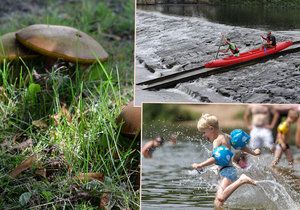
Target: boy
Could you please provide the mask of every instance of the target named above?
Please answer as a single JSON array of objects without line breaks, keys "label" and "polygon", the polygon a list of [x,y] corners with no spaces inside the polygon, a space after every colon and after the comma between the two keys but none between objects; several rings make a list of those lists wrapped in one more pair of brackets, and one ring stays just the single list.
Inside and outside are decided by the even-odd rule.
[{"label": "boy", "polygon": [[142,149],[142,153],[145,158],[152,158],[153,153],[156,149],[157,147],[161,147],[163,145],[164,141],[165,140],[161,137],[159,136],[154,139],[146,143]]},{"label": "boy", "polygon": [[[239,187],[244,184],[251,184],[256,185],[256,181],[252,179],[244,174],[237,178],[237,173],[236,169],[232,164],[230,153],[231,146],[229,142],[230,142],[230,136],[222,132],[219,128],[218,119],[214,116],[209,114],[205,114],[201,116],[198,122],[197,129],[202,133],[204,138],[213,143],[214,151],[220,148],[224,151],[224,148],[228,150],[228,154],[224,156],[225,161],[221,160],[223,166],[220,166],[218,158],[220,154],[219,152],[215,154],[204,162],[198,164],[196,163],[192,164],[193,169],[200,169],[206,166],[210,165],[215,164],[219,165],[219,173],[222,179],[219,185],[216,195],[214,203],[217,208],[221,207],[231,194]],[[251,154],[259,155],[249,149],[245,149],[252,152]],[[227,158],[228,162],[224,164]]]},{"label": "boy", "polygon": [[288,142],[288,137],[289,131],[291,124],[296,122],[298,118],[298,114],[297,112],[293,110],[289,110],[287,118],[284,122],[280,123],[278,127],[277,128],[277,139],[276,144],[277,142],[275,153],[275,158],[272,163],[273,166],[277,165],[280,159],[283,152],[284,152],[286,156],[290,166],[294,165],[293,164],[293,157]]}]

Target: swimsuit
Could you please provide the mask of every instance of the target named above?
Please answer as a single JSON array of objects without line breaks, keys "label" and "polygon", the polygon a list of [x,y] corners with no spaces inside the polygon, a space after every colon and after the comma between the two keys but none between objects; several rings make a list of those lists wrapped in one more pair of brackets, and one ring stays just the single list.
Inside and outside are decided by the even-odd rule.
[{"label": "swimsuit", "polygon": [[224,166],[220,168],[219,173],[222,177],[226,178],[233,182],[237,180],[237,171],[235,167],[231,165],[227,165],[229,166]]},{"label": "swimsuit", "polygon": [[249,147],[252,149],[255,149],[265,147],[272,149],[274,144],[273,135],[271,130],[266,128],[253,126],[255,127],[250,132],[251,139],[249,143]]}]

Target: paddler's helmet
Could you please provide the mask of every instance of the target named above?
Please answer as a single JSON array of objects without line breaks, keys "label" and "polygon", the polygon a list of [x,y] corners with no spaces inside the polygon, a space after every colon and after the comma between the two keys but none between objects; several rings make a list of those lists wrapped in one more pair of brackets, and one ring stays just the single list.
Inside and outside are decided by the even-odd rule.
[{"label": "paddler's helmet", "polygon": [[250,137],[247,133],[240,129],[237,129],[233,130],[230,134],[231,138],[230,142],[231,146],[235,149],[242,149],[246,146],[250,139]]},{"label": "paddler's helmet", "polygon": [[225,146],[220,146],[218,147],[217,147],[213,150],[212,157],[214,157],[215,160],[217,165],[222,166],[226,166],[230,164],[231,160],[232,156],[233,158],[233,153]]}]

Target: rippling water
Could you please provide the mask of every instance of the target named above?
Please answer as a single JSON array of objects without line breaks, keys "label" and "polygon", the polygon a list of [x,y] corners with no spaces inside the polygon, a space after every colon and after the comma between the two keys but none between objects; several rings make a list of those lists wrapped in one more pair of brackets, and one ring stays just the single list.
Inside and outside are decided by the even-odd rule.
[{"label": "rippling water", "polygon": [[184,16],[195,17],[199,17],[207,19],[208,21],[220,23],[228,25],[240,26],[254,28],[260,28],[276,30],[291,30],[300,28],[300,21],[299,23],[300,16],[299,9],[292,7],[287,8],[283,7],[265,7],[257,5],[231,5],[233,4],[225,5],[217,5],[217,6],[202,4],[158,4],[156,5],[139,5],[138,8],[143,10],[154,11],[160,12],[166,14]]},{"label": "rippling water", "polygon": [[[188,141],[186,137],[183,141],[179,141],[177,145],[171,145],[167,143],[162,147],[155,151],[152,159],[142,159],[142,209],[213,209],[213,202],[218,182],[218,176],[215,171],[209,168],[200,174],[196,171],[191,169],[191,164],[195,162],[200,162],[209,157],[209,150],[211,146],[205,142],[197,141]],[[237,189],[228,200],[225,204],[229,209],[300,209],[300,188],[299,184],[300,176],[300,151],[293,147],[293,151],[296,159],[295,170],[291,171],[286,168],[287,163],[284,158],[280,166],[276,169],[271,169],[269,165],[272,159],[271,155],[267,153],[262,155],[258,158],[251,160],[251,166],[246,170],[240,170],[238,174],[245,173],[254,179],[261,180],[257,186],[244,185]],[[143,143],[147,142],[144,139]]]}]

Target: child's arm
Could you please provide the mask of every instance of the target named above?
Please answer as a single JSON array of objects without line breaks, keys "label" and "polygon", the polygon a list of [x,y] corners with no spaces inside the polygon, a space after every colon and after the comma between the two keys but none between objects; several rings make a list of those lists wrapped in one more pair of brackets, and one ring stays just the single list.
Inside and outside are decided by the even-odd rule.
[{"label": "child's arm", "polygon": [[194,169],[199,169],[203,167],[211,165],[215,163],[215,159],[212,157],[209,158],[205,161],[201,163],[197,164],[198,163],[193,163],[192,166]]},{"label": "child's arm", "polygon": [[260,149],[253,150],[249,149],[251,148],[245,147],[242,149],[241,150],[249,154],[256,156],[260,155],[261,153]]},{"label": "child's arm", "polygon": [[153,141],[149,141],[151,142],[147,142],[142,149],[142,151],[141,151],[144,157],[147,158],[151,158],[152,156],[152,155],[149,151],[149,150],[153,145]]}]

